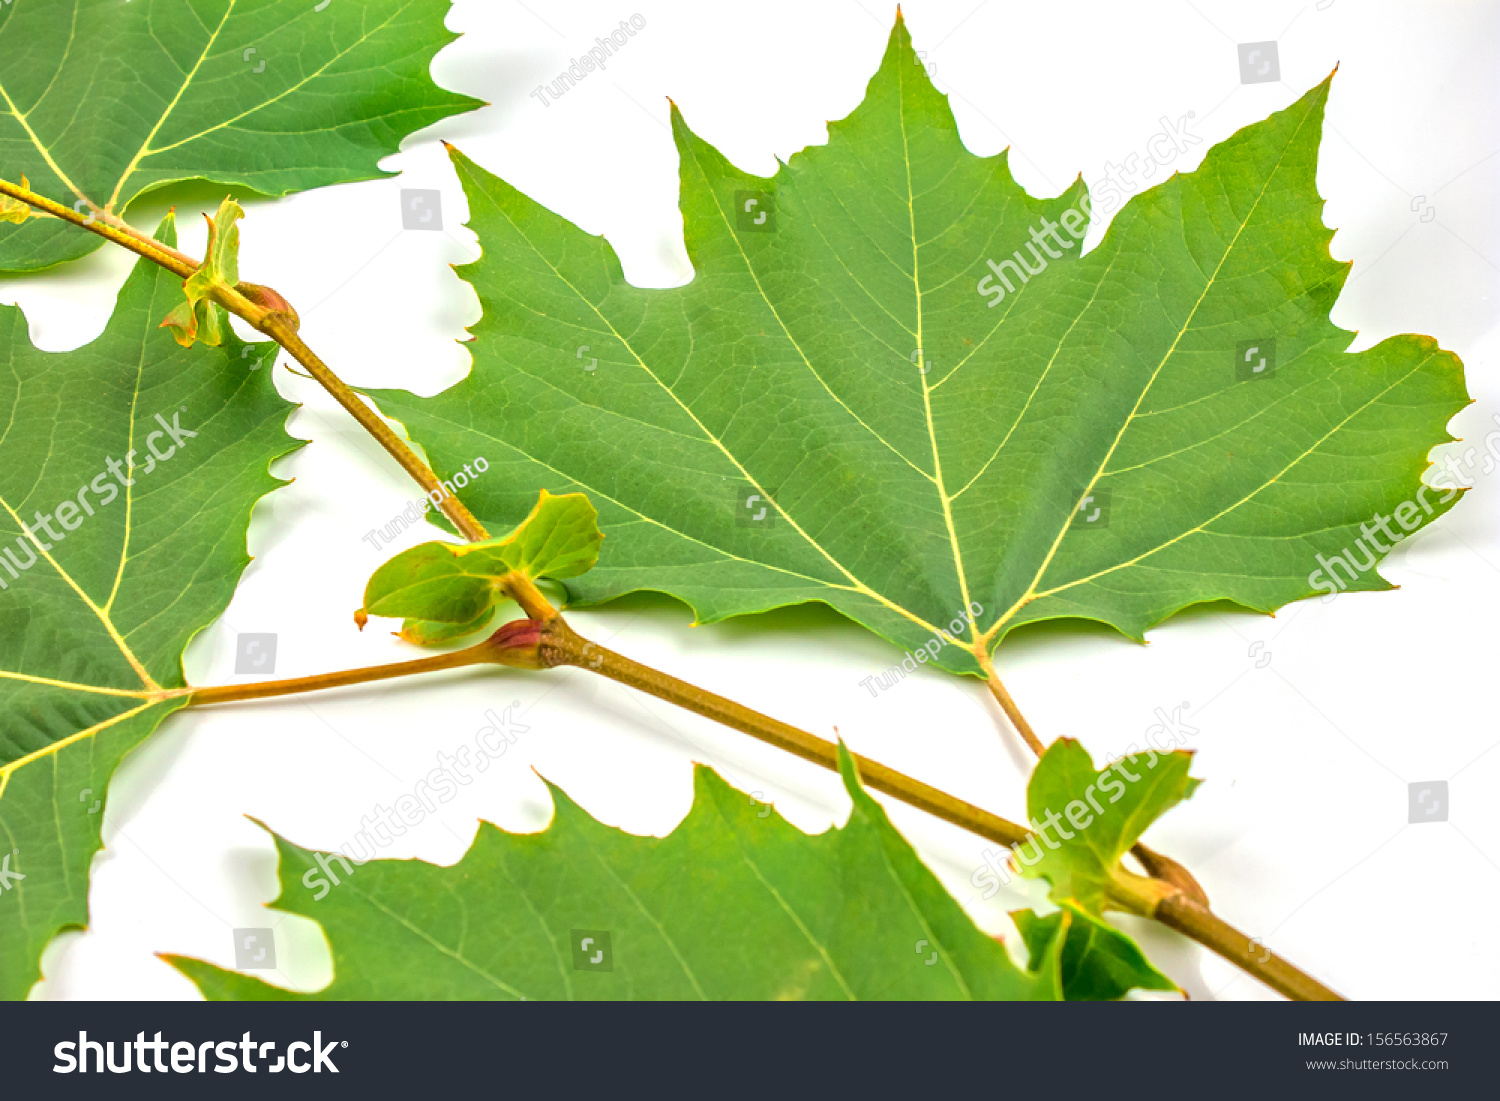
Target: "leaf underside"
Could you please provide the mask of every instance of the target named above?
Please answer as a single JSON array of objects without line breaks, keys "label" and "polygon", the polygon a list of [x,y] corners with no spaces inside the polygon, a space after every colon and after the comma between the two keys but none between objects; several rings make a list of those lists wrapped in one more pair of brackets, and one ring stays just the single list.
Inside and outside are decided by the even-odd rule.
[{"label": "leaf underside", "polygon": [[[1445,424],[1468,401],[1458,360],[1424,336],[1397,336],[1357,355],[1328,316],[1349,267],[1331,258],[1314,177],[1328,82],[1210,150],[1196,172],[1176,175],[1128,202],[1090,255],[1063,229],[1049,259],[1030,233],[1086,205],[1081,182],[1056,199],[1033,200],[1011,178],[1005,154],[979,159],[962,148],[946,99],[931,86],[900,21],[861,106],[767,180],[738,171],[673,113],[686,243],[696,277],[680,289],[631,287],[611,249],[455,152],[484,257],[461,269],[482,301],[469,378],[430,400],[391,390],[377,395],[445,474],[480,454],[500,472],[467,491],[467,504],[501,528],[526,513],[536,486],[590,494],[608,538],[596,569],[568,585],[574,600],[595,603],[643,588],[677,595],[705,622],[818,600],[909,650],[949,631],[934,663],[961,673],[1020,624],[1062,617],[1100,621],[1133,638],[1189,604],[1223,600],[1264,612],[1314,593],[1318,558],[1356,545],[1360,526],[1418,493],[1429,449],[1450,439]],[[1274,342],[1272,371],[1243,381],[1237,359]],[[979,291],[993,259],[1013,284],[1000,300]],[[1415,526],[1450,508],[1455,494],[1429,494]],[[1106,524],[1082,523],[1084,503],[1107,502]],[[1035,273],[1020,281],[1003,263],[1018,253]],[[1349,589],[1389,588],[1371,567]]]},{"label": "leaf underside", "polygon": [[[364,0],[319,6],[300,0],[70,0],[0,6],[0,173],[13,180],[25,172],[37,192],[86,212],[92,208],[122,217],[136,197],[168,183],[200,179],[274,195],[385,175],[376,164],[407,135],[442,118],[480,106],[479,101],[439,89],[427,74],[433,54],[457,37],[442,27],[450,0]],[[0,271],[36,270],[88,254],[102,239],[51,217],[34,217],[17,226],[0,226]]]},{"label": "leaf underside", "polygon": [[[301,996],[200,961],[172,959],[212,999],[926,999],[1054,999],[1060,995],[1059,946],[1041,947],[1032,973],[1015,966],[1000,943],[975,927],[859,784],[852,761],[841,750],[841,763],[855,809],[845,827],[809,837],[701,765],[695,769],[695,800],[688,818],[665,838],[635,837],[599,824],[553,786],[554,819],[543,833],[515,836],[484,823],[466,857],[449,869],[414,861],[374,861],[344,870],[336,860],[277,838],[282,884],[277,909],[313,918],[323,926],[333,950],[334,980],[322,991]],[[579,966],[605,943],[608,934],[609,972]],[[348,851],[370,856],[365,839]],[[341,882],[333,886],[324,870],[331,867]],[[586,952],[579,951],[583,936],[594,937]]]},{"label": "leaf underside", "polygon": [[[0,345],[8,367],[0,376],[0,709],[0,856],[19,877],[0,893],[0,998],[23,998],[38,978],[40,952],[59,930],[87,923],[88,868],[100,842],[106,787],[117,763],[183,702],[162,694],[185,686],[180,658],[190,639],[225,609],[248,559],[245,538],[254,502],[284,482],[268,474],[268,463],[300,446],[283,428],[291,406],[274,391],[269,371],[254,371],[268,345],[246,345],[227,332],[223,347],[182,349],[159,321],[181,295],[181,280],[142,260],[125,283],[104,334],[76,352],[48,353],[31,346],[20,309],[0,306]],[[176,242],[169,218],[159,239]]]}]

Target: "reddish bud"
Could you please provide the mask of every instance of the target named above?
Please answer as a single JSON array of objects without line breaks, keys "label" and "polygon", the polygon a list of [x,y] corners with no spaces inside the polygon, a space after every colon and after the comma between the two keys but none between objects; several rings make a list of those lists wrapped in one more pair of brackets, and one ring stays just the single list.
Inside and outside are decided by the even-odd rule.
[{"label": "reddish bud", "polygon": [[546,668],[539,651],[544,626],[541,621],[533,619],[522,619],[506,623],[490,636],[486,644],[491,650],[497,663],[518,668],[539,669]]}]

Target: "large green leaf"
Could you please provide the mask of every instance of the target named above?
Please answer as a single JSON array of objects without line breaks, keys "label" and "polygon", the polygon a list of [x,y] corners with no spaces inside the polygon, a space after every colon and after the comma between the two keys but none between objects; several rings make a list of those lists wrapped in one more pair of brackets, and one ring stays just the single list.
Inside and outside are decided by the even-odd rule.
[{"label": "large green leaf", "polygon": [[[75,352],[49,353],[32,348],[20,310],[0,306],[0,419],[0,763],[0,862],[13,876],[0,875],[0,998],[22,998],[39,977],[38,960],[47,942],[61,929],[86,923],[88,867],[100,844],[101,802],[120,759],[184,702],[181,656],[191,638],[223,611],[248,560],[244,538],[254,502],[281,483],[267,472],[271,460],[300,446],[283,431],[290,406],[276,394],[268,371],[256,371],[269,346],[244,344],[228,332],[223,347],[182,349],[160,321],[181,296],[181,280],[142,260],[123,287],[112,318],[100,338]],[[169,219],[160,239],[176,241]]]},{"label": "large green leaf", "polygon": [[[847,825],[810,838],[700,765],[695,772],[695,802],[687,819],[665,839],[635,837],[597,823],[553,786],[554,820],[544,833],[514,836],[485,823],[461,863],[448,869],[414,861],[374,861],[357,865],[277,839],[282,880],[278,909],[318,920],[332,945],[335,979],[311,999],[1054,999],[1060,996],[1058,945],[1040,950],[1033,973],[1016,967],[1001,944],[975,927],[859,784],[852,761],[841,748],[841,766],[854,807]],[[173,960],[213,999],[276,999],[300,996],[196,960]]]},{"label": "large green leaf", "polygon": [[[432,400],[389,391],[379,397],[445,473],[482,454],[500,471],[466,492],[473,510],[502,528],[526,513],[536,486],[589,493],[608,537],[597,568],[568,587],[583,602],[648,588],[680,596],[706,621],[817,600],[952,671],[975,672],[976,655],[1022,624],[1061,616],[1098,620],[1134,637],[1186,605],[1223,599],[1264,611],[1318,591],[1321,555],[1384,553],[1362,533],[1411,498],[1400,522],[1412,531],[1451,505],[1454,494],[1418,495],[1427,454],[1467,399],[1458,360],[1426,337],[1398,336],[1356,355],[1328,316],[1348,269],[1331,258],[1314,176],[1328,82],[1209,151],[1201,167],[1133,198],[1089,256],[1078,257],[1087,205],[1081,183],[1054,200],[1030,199],[1012,179],[1004,155],[978,159],[962,148],[946,99],[931,86],[899,20],[863,104],[767,180],[738,171],[673,113],[687,248],[697,274],[680,289],[630,287],[611,249],[455,153],[484,257],[463,269],[482,301],[471,377]],[[1388,588],[1372,567],[1347,587]],[[1019,250],[1034,275],[1020,280],[1012,257]]]},{"label": "large green leaf", "polygon": [[[319,4],[296,0],[47,0],[0,6],[0,174],[15,181],[24,172],[38,192],[86,211],[121,216],[139,195],[170,182],[202,179],[273,195],[381,175],[377,160],[396,151],[403,136],[449,115],[478,106],[479,101],[439,89],[427,74],[434,53],[456,37],[442,27],[449,0],[365,0]],[[33,270],[85,255],[102,241],[50,216],[0,227],[0,270]]]}]

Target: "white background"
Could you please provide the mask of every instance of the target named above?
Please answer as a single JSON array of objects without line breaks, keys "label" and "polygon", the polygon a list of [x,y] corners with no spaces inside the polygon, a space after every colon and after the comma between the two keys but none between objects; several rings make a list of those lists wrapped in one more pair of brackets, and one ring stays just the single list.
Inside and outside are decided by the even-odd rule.
[{"label": "white background", "polygon": [[[1043,738],[1080,737],[1102,763],[1184,702],[1203,788],[1147,836],[1196,871],[1221,915],[1346,994],[1364,998],[1489,998],[1500,992],[1500,946],[1486,931],[1500,904],[1500,737],[1492,704],[1500,558],[1495,519],[1500,478],[1477,471],[1469,500],[1400,550],[1387,572],[1400,591],[1301,603],[1271,618],[1208,609],[1177,617],[1142,647],[1092,627],[1024,628],[999,653],[1001,674]],[[439,392],[469,370],[462,330],[479,316],[476,298],[447,266],[477,255],[441,136],[544,204],[612,242],[631,282],[664,287],[688,281],[665,96],[736,164],[763,175],[857,105],[889,35],[895,6],[874,0],[618,3],[472,0],[455,4],[448,25],[466,35],[436,58],[435,78],[492,106],[421,132],[385,164],[402,176],[248,205],[241,267],[247,278],[277,286],[301,311],[304,336],[351,384]],[[1010,148],[1013,171],[1033,195],[1056,195],[1081,171],[1091,184],[1184,113],[1203,142],[1169,167],[1190,171],[1210,144],[1288,104],[1339,64],[1329,103],[1319,178],[1335,256],[1355,263],[1333,320],[1358,334],[1356,349],[1398,332],[1429,333],[1464,359],[1475,402],[1452,428],[1475,446],[1500,429],[1496,306],[1500,9],[1494,3],[1031,3],[911,0],[904,13],[973,153]],[[706,762],[810,831],[841,821],[849,808],[835,776],[608,682],[574,672],[462,674],[175,717],[129,759],[112,783],[91,893],[92,927],[53,944],[36,997],[193,998],[197,991],[153,953],[183,953],[233,967],[233,928],[274,926],[279,968],[267,980],[313,990],[331,978],[329,949],[313,923],[263,910],[277,892],[273,848],[251,814],[304,846],[332,849],[353,838],[361,818],[405,792],[507,705],[528,729],[501,761],[382,855],[457,862],[482,817],[514,831],[543,828],[551,808],[535,769],[601,819],[636,833],[668,833],[690,807],[690,761]],[[638,599],[573,619],[618,649],[817,732],[995,811],[1019,819],[1029,761],[977,684],[924,670],[873,701],[858,682],[899,659],[890,646],[826,611],[806,608],[708,628],[667,599]],[[276,368],[281,391],[304,405],[290,428],[313,443],[276,469],[296,482],[257,506],[249,534],[254,561],[227,614],[190,647],[186,669],[193,684],[232,682],[235,632],[277,632],[280,677],[396,660],[413,652],[378,629],[358,634],[350,617],[380,556],[360,537],[390,521],[415,490],[313,384]],[[111,249],[60,272],[0,283],[0,299],[21,304],[40,347],[73,349],[99,334],[131,260]],[[983,843],[895,804],[892,816],[985,928],[1011,935],[1004,911],[1041,900],[1035,888],[980,901],[969,882]],[[1273,996],[1225,962],[1168,932],[1126,921],[1156,960],[1197,999]],[[608,65],[548,107],[528,94],[635,12],[647,25]],[[216,206],[219,188],[180,189],[131,210],[147,229],[176,201],[187,251],[202,250],[201,210]],[[401,230],[401,187],[440,188],[444,232]],[[1282,82],[1240,85],[1236,42],[1277,40]],[[1408,825],[1408,784],[1449,780],[1450,820]],[[397,549],[437,534],[409,531]]]}]

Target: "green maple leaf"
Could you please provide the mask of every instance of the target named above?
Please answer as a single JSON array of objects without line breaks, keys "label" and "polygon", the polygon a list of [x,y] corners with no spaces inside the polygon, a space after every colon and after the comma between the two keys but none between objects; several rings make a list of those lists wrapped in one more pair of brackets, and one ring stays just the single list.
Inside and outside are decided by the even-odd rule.
[{"label": "green maple leaf", "polygon": [[1074,904],[1093,916],[1102,913],[1111,880],[1118,872],[1120,860],[1156,818],[1192,794],[1200,781],[1188,777],[1193,754],[1183,751],[1127,755],[1096,772],[1088,751],[1077,741],[1065,738],[1056,740],[1041,757],[1028,784],[1026,804],[1034,835],[1015,852],[1023,875],[1049,880],[1054,901]]},{"label": "green maple leaf", "polygon": [[[104,792],[119,760],[185,702],[181,656],[190,639],[223,611],[247,562],[245,535],[254,502],[282,483],[267,472],[270,461],[301,446],[283,430],[290,407],[273,389],[269,371],[255,371],[269,345],[246,345],[226,330],[222,348],[183,350],[159,322],[182,294],[180,279],[142,259],[126,282],[103,335],[78,351],[48,354],[31,346],[20,309],[0,306],[0,345],[8,366],[0,378],[0,587],[0,939],[0,998],[22,998],[39,977],[40,952],[59,930],[86,924],[88,871],[100,840]],[[170,218],[158,239],[176,243]]]},{"label": "green maple leaf", "polygon": [[962,148],[946,99],[931,86],[900,21],[862,105],[768,179],[740,172],[673,113],[686,241],[696,277],[680,289],[630,287],[612,250],[455,152],[484,257],[462,269],[482,301],[470,378],[431,400],[391,391],[378,396],[444,472],[481,454],[499,471],[466,493],[477,515],[515,522],[536,488],[589,494],[609,535],[596,569],[568,587],[585,604],[648,588],[681,597],[703,622],[818,600],[931,662],[961,674],[982,671],[994,646],[1021,624],[1062,617],[1100,621],[1133,638],[1187,605],[1219,600],[1264,612],[1336,584],[1320,568],[1345,550],[1371,559],[1346,588],[1386,589],[1361,528],[1396,515],[1409,532],[1451,506],[1456,493],[1427,494],[1420,478],[1452,415],[1467,402],[1460,362],[1425,336],[1396,336],[1356,355],[1328,315],[1349,267],[1331,258],[1314,177],[1327,83],[1212,149],[1195,172],[1175,176],[1128,202],[1090,255],[1079,257],[1087,204],[1081,182],[1054,200],[1030,199],[1009,175],[1005,155],[979,159]]},{"label": "green maple leaf", "polygon": [[[442,27],[449,0],[365,0],[318,6],[301,0],[249,3],[238,0],[58,0],[0,7],[0,171],[12,179],[24,171],[40,193],[101,217],[122,216],[137,197],[162,185],[187,180],[209,180],[272,195],[383,175],[376,165],[408,134],[445,117],[480,105],[479,101],[438,89],[427,74],[433,54],[456,37]],[[88,254],[102,241],[53,217],[30,217],[19,226],[0,226],[0,271],[34,270]]]},{"label": "green maple leaf", "polygon": [[635,837],[599,824],[553,786],[554,820],[543,833],[514,835],[484,823],[464,860],[449,869],[414,861],[372,861],[355,867],[277,838],[283,884],[278,909],[316,919],[333,947],[334,980],[315,995],[298,995],[196,960],[172,959],[212,999],[964,999],[1055,1000],[1061,991],[1057,945],[1039,950],[1034,972],[1012,964],[1002,945],[975,927],[860,785],[850,756],[840,747],[841,769],[855,808],[846,826],[810,838],[700,765],[695,769],[695,801],[688,818],[666,838]]}]

